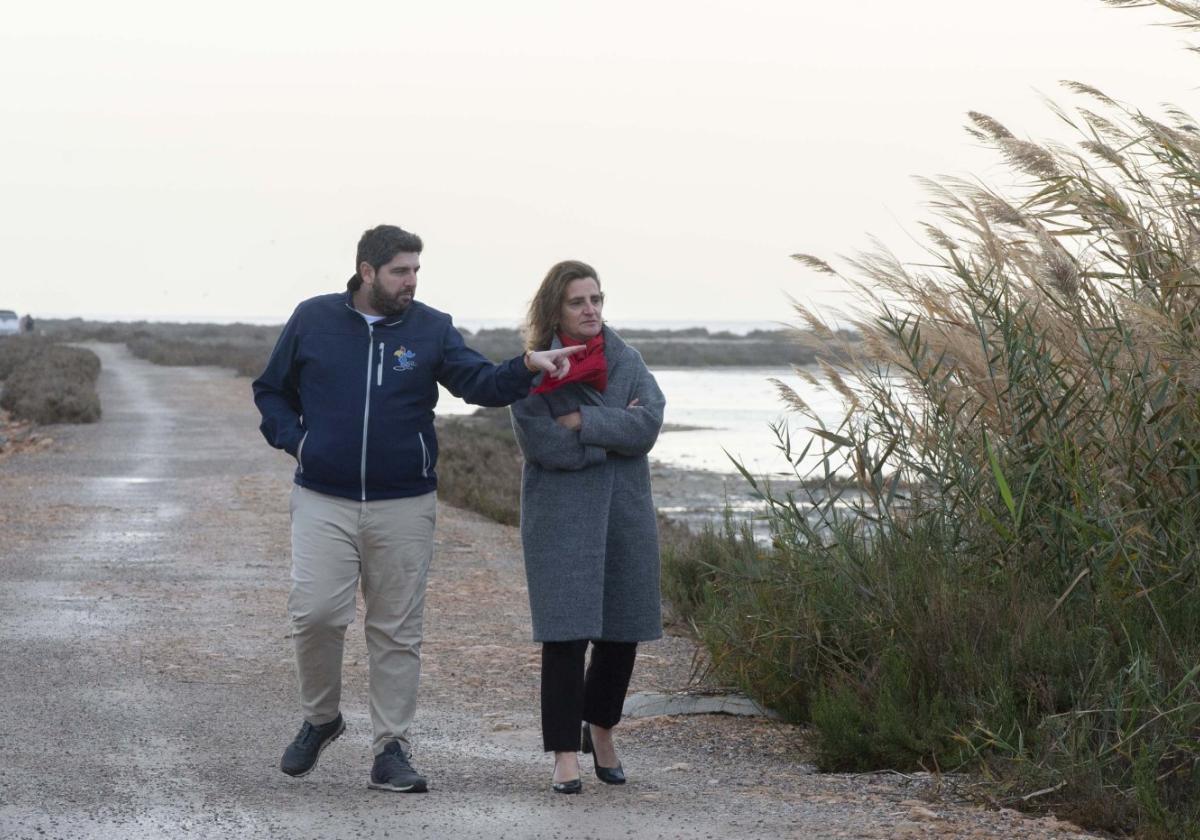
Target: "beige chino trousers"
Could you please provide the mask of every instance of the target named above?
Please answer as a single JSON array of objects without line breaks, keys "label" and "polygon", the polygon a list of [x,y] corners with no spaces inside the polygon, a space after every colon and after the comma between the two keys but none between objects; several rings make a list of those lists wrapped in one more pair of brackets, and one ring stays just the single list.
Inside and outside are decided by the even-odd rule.
[{"label": "beige chino trousers", "polygon": [[391,500],[360,502],[331,496],[295,486],[291,494],[292,588],[288,603],[294,643],[302,712],[306,721],[318,726],[338,717],[345,630],[356,617],[356,594],[360,581],[366,611],[364,625],[369,658],[369,704],[373,727],[373,751],[378,755],[390,740],[400,741],[409,753],[408,731],[414,716],[420,669],[420,651],[427,576],[432,557],[437,493]]}]

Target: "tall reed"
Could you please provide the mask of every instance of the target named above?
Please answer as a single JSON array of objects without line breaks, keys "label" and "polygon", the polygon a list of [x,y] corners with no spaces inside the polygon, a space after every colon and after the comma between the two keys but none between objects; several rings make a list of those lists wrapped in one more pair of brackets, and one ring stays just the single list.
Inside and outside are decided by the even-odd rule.
[{"label": "tall reed", "polygon": [[[1048,807],[1089,824],[1151,836],[1200,837],[1200,131],[1186,113],[1169,108],[1161,121],[1078,82],[1066,84],[1081,105],[1056,111],[1076,132],[1075,145],[1030,143],[985,114],[971,113],[970,132],[1002,156],[1020,184],[1003,192],[963,180],[928,181],[938,222],[928,225],[928,259],[911,266],[882,249],[851,260],[844,274],[815,256],[795,255],[810,268],[843,276],[867,301],[850,316],[863,341],[844,345],[813,311],[797,304],[798,319],[838,348],[812,383],[842,394],[848,409],[841,424],[827,428],[792,387],[778,382],[783,398],[813,425],[803,454],[781,426],[779,446],[796,467],[819,449],[821,464],[802,478],[825,478],[825,489],[781,495],[764,486],[774,544],[770,551],[716,554],[687,573],[697,597],[691,612],[722,673],[816,729],[821,761],[828,768],[924,767],[981,769],[992,782],[991,796],[1013,803]],[[1200,4],[1159,2],[1183,16],[1182,24],[1200,28]],[[838,476],[856,479],[850,493]]]}]

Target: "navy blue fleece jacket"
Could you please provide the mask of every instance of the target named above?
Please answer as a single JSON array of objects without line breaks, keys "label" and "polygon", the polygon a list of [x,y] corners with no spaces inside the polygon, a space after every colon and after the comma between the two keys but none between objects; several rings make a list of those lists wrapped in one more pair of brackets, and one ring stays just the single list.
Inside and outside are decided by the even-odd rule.
[{"label": "navy blue fleece jacket", "polygon": [[448,315],[416,301],[403,314],[369,325],[352,306],[350,292],[318,296],[300,303],[284,328],[262,375],[253,382],[254,400],[262,416],[261,430],[268,443],[293,455],[297,461],[295,483],[321,493],[364,501],[421,495],[436,488],[437,443],[433,422],[439,383],[471,404],[505,406],[528,394],[533,378],[519,356],[497,365],[467,346]]}]

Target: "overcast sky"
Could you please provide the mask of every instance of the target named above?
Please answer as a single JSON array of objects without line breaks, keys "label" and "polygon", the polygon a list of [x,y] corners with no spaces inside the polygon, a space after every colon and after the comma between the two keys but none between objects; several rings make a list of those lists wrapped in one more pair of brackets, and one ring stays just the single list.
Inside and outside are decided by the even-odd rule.
[{"label": "overcast sky", "polygon": [[821,305],[846,303],[832,283],[787,258],[798,249],[829,256],[856,251],[874,234],[903,252],[926,212],[912,176],[973,173],[1003,183],[1006,173],[961,129],[967,109],[984,110],[1022,136],[1069,138],[1040,97],[1069,101],[1057,81],[1076,78],[1150,111],[1169,101],[1196,114],[1200,58],[1184,51],[1185,32],[1150,25],[1170,18],[1154,11],[1108,9],[1097,0],[932,0],[824,3],[789,0],[670,0],[276,3],[219,0],[200,5],[113,0],[19,5],[5,11],[0,50],[0,307],[41,315],[189,320],[286,318],[299,299],[345,287],[361,230],[384,221],[418,232],[427,242],[418,297],[463,319],[518,319],[548,266],[564,258],[589,260],[605,282],[609,320],[771,320],[787,318],[785,293]]}]

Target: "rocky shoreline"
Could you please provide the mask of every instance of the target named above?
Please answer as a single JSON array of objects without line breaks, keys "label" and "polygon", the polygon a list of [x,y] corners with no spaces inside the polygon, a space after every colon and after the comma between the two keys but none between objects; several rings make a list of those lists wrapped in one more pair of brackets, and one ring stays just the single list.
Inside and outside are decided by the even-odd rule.
[{"label": "rocky shoreline", "polygon": [[764,505],[747,481],[741,475],[700,470],[684,469],[651,460],[651,476],[655,505],[659,512],[669,519],[686,525],[695,532],[707,524],[720,525],[727,509],[737,522],[763,511]]},{"label": "rocky shoreline", "polygon": [[[685,525],[693,532],[698,532],[706,526],[723,527],[727,515],[736,527],[749,521],[759,543],[769,541],[765,513],[767,505],[758,491],[741,474],[679,468],[651,459],[651,477],[655,504],[660,514],[673,521]],[[792,492],[799,506],[805,507],[807,488],[820,495],[813,485],[797,479],[778,476],[755,476],[761,489],[768,489],[775,498],[783,498]],[[860,497],[857,491],[847,490],[843,497],[847,501]]]}]

